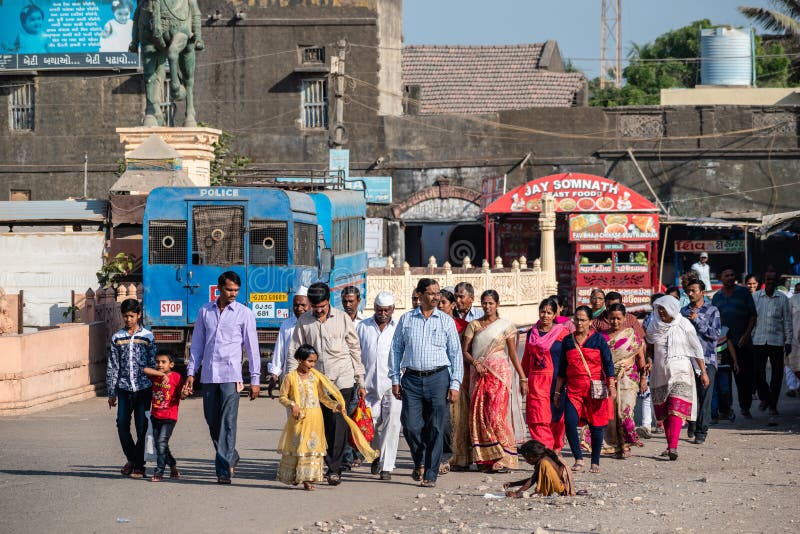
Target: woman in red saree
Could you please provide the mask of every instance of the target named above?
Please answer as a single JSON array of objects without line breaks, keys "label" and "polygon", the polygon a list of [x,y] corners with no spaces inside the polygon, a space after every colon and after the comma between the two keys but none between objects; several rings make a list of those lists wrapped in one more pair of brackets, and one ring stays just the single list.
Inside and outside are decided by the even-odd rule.
[{"label": "woman in red saree", "polygon": [[485,314],[483,318],[470,322],[465,330],[463,340],[463,353],[466,360],[473,366],[470,408],[470,431],[472,446],[472,458],[478,465],[479,469],[490,472],[507,472],[518,467],[518,462],[515,433],[512,423],[509,402],[513,386],[511,365],[520,376],[520,387],[523,395],[527,395],[527,381],[517,357],[516,346],[516,327],[508,321],[499,318],[497,312],[499,297],[495,290],[486,290],[481,296],[481,305]]},{"label": "woman in red saree", "polygon": [[599,461],[603,443],[603,431],[609,420],[610,407],[608,398],[593,399],[591,381],[596,380],[606,381],[612,401],[616,395],[616,381],[612,356],[608,345],[603,336],[590,328],[592,310],[587,306],[581,306],[576,309],[574,318],[575,332],[571,335],[564,338],[554,399],[556,403],[560,401],[562,385],[566,384],[565,424],[567,437],[575,462],[572,468],[576,472],[583,469],[583,457],[577,428],[581,421],[588,423],[591,437],[591,473],[600,473]]},{"label": "woman in red saree", "polygon": [[526,422],[532,439],[539,441],[547,447],[559,453],[563,445],[564,431],[564,400],[563,395],[558,405],[553,404],[552,400],[555,389],[563,338],[569,334],[569,330],[563,325],[554,323],[558,312],[558,304],[551,297],[542,301],[539,307],[539,321],[532,327],[525,349],[521,365],[528,380],[528,394],[526,398]]}]

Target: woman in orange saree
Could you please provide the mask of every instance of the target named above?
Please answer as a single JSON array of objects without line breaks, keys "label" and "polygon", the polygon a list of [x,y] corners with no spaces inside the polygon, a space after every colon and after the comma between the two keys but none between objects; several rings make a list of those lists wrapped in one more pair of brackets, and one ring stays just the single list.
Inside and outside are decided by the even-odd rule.
[{"label": "woman in orange saree", "polygon": [[470,404],[470,433],[472,445],[472,458],[481,470],[492,472],[507,472],[518,467],[517,449],[509,402],[513,388],[511,366],[517,371],[523,396],[527,396],[527,380],[517,357],[516,342],[516,327],[508,321],[499,318],[497,311],[500,298],[495,290],[487,290],[481,296],[481,304],[485,314],[483,318],[470,322],[464,332],[463,343],[464,358],[476,369],[472,374]]}]

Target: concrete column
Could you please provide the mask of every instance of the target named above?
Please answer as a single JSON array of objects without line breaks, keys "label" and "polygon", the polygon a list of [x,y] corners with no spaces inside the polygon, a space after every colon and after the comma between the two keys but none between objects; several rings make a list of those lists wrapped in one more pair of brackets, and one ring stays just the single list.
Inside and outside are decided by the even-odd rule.
[{"label": "concrete column", "polygon": [[401,221],[393,220],[387,220],[387,240],[386,255],[392,257],[395,265],[402,265],[405,261],[405,236],[403,223]]},{"label": "concrete column", "polygon": [[540,252],[541,266],[544,276],[544,286],[547,296],[557,292],[556,268],[554,235],[556,223],[555,206],[553,197],[546,193],[542,198],[542,208],[539,218],[539,223],[541,235],[541,248]]}]

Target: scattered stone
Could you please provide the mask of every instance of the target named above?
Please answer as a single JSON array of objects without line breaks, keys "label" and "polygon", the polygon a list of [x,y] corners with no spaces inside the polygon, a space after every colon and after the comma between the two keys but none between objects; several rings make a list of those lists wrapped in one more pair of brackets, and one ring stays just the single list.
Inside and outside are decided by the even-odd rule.
[{"label": "scattered stone", "polygon": [[605,505],[605,501],[601,499],[600,499],[596,501],[596,504],[599,506],[603,506]]},{"label": "scattered stone", "polygon": [[533,534],[547,534],[547,531],[541,527],[537,527]]},{"label": "scattered stone", "polygon": [[441,498],[437,500],[437,503],[441,505],[445,504],[445,499]]},{"label": "scattered stone", "polygon": [[315,526],[320,527],[328,526],[328,522],[326,521],[317,521],[315,524]]},{"label": "scattered stone", "polygon": [[722,461],[727,462],[731,461],[729,460],[731,459],[727,457],[723,457],[722,460]]},{"label": "scattered stone", "polygon": [[488,487],[490,486],[482,485],[475,488],[479,491],[485,491],[491,488]]},{"label": "scattered stone", "polygon": [[394,514],[394,518],[397,520],[404,520],[405,518],[405,516],[400,514]]},{"label": "scattered stone", "polygon": [[641,496],[637,496],[632,499],[634,503],[638,503],[642,501],[643,500]]},{"label": "scattered stone", "polygon": [[358,515],[358,520],[362,521],[366,521],[367,519],[367,517],[363,515],[359,516]]},{"label": "scattered stone", "polygon": [[424,493],[420,493],[416,495],[417,500],[418,499],[422,499],[426,497],[426,494]]}]

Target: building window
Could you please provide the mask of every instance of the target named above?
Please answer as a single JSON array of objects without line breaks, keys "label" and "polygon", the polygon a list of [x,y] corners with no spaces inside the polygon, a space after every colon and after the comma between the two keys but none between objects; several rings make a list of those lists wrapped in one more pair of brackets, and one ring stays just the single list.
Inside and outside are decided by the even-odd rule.
[{"label": "building window", "polygon": [[327,80],[323,79],[308,79],[302,80],[301,91],[302,121],[302,127],[305,129],[328,129],[328,93]]},{"label": "building window", "polygon": [[325,47],[319,46],[301,46],[299,50],[300,52],[300,64],[306,65],[325,64]]},{"label": "building window", "polygon": [[10,189],[9,201],[31,201],[31,190],[26,190]]},{"label": "building window", "polygon": [[35,93],[34,85],[31,81],[11,87],[10,100],[10,123],[12,131],[31,131],[34,129]]},{"label": "building window", "polygon": [[163,116],[164,116],[165,126],[172,127],[176,126],[174,122],[176,106],[171,96],[170,89],[170,77],[168,73],[167,74],[162,85],[162,97],[160,106]]}]

